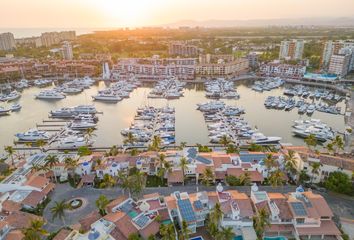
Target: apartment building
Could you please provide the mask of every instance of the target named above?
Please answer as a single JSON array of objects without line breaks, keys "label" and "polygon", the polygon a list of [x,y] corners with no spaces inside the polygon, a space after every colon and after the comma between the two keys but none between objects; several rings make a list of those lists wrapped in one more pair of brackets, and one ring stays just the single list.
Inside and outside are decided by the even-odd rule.
[{"label": "apartment building", "polygon": [[0,50],[5,51],[12,50],[16,48],[16,44],[15,42],[14,35],[12,33],[8,32],[6,33],[1,33],[0,36]]},{"label": "apartment building", "polygon": [[68,60],[72,60],[73,58],[73,51],[71,43],[67,41],[66,40],[63,44],[62,49],[63,59]]},{"label": "apartment building", "polygon": [[42,45],[42,41],[40,37],[27,37],[29,38],[25,38],[15,39],[15,41],[16,45],[20,45],[28,47],[41,47]]},{"label": "apartment building", "polygon": [[118,75],[124,77],[134,74],[138,79],[143,80],[162,80],[167,78],[171,76],[174,76],[181,80],[193,80],[195,76],[195,72],[196,58],[159,58],[158,56],[154,56],[150,58],[131,58],[123,59],[119,60],[117,64],[113,65],[112,71],[112,75]]},{"label": "apartment building", "polygon": [[222,59],[219,59],[217,63],[200,63],[196,65],[196,74],[197,76],[206,77],[229,77],[238,76],[247,73],[249,68],[249,63],[248,59],[247,59],[240,58],[235,60],[227,62]]},{"label": "apartment building", "polygon": [[175,42],[169,43],[168,48],[169,55],[176,56],[190,57],[197,56],[199,53],[200,52],[198,47],[195,46],[184,42],[176,41],[178,42]]},{"label": "apartment building", "polygon": [[306,72],[306,66],[299,65],[295,65],[276,63],[267,63],[269,64],[264,64],[260,66],[259,73],[261,76],[274,77],[284,77],[296,79],[302,79],[304,75]]},{"label": "apartment building", "polygon": [[350,66],[351,66],[352,56],[354,56],[351,52],[351,50],[349,50],[350,52],[339,51],[341,52],[337,54],[333,54],[330,59],[328,70],[329,73],[334,74],[335,74],[341,77],[345,77],[351,69]]},{"label": "apartment building", "polygon": [[302,57],[304,49],[304,44],[305,44],[304,40],[296,39],[292,39],[294,40],[286,40],[281,42],[279,55],[279,59],[294,60],[298,60],[302,59]]},{"label": "apartment building", "polygon": [[[322,57],[322,66],[326,69],[328,68],[332,55],[336,55],[339,54],[342,49],[349,49],[354,50],[354,40],[340,40],[338,41],[328,41],[324,43],[324,47]],[[350,68],[353,69],[353,68],[354,67]]]},{"label": "apartment building", "polygon": [[63,31],[61,32],[50,32],[42,33],[41,36],[42,45],[46,47],[49,47],[53,45],[58,44],[63,41],[68,41],[75,40],[76,38],[76,32],[74,31]]}]

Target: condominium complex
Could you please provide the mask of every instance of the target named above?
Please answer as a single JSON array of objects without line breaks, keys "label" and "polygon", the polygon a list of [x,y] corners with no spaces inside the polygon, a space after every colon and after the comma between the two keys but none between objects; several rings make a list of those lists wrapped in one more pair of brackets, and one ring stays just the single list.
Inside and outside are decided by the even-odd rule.
[{"label": "condominium complex", "polygon": [[42,33],[41,36],[42,45],[48,47],[53,45],[58,44],[63,41],[68,40],[75,40],[76,36],[76,32],[74,31],[64,31],[60,32],[50,32]]},{"label": "condominium complex", "polygon": [[286,77],[290,78],[299,79],[303,78],[303,77],[306,72],[306,66],[298,65],[283,64],[277,63],[270,63],[260,66],[260,70],[259,72],[261,76],[274,77]]},{"label": "condominium complex", "polygon": [[171,76],[174,76],[182,80],[190,80],[194,79],[195,75],[195,67],[197,60],[194,58],[159,58],[158,56],[154,56],[150,58],[134,58],[120,59],[117,64],[113,66],[112,73],[114,75],[124,77],[133,74],[139,79],[151,80],[153,79],[162,80],[167,78]]},{"label": "condominium complex", "polygon": [[199,76],[209,76],[218,77],[237,76],[243,74],[247,72],[249,67],[249,63],[248,59],[240,58],[235,60],[227,62],[222,59],[219,59],[217,63],[200,63],[196,65],[196,75]]},{"label": "condominium complex", "polygon": [[73,58],[73,52],[71,43],[67,41],[66,40],[63,44],[62,50],[63,56],[64,59],[67,60],[72,60]]},{"label": "condominium complex", "polygon": [[342,77],[346,76],[348,72],[354,70],[354,40],[348,40],[346,41],[326,41],[322,57],[322,65],[324,69],[328,70],[329,74],[330,73],[336,74]]},{"label": "condominium complex", "polygon": [[199,51],[198,47],[182,42],[173,42],[169,44],[169,46],[168,50],[170,55],[178,55],[187,57],[194,56],[198,55]]},{"label": "condominium complex", "polygon": [[15,42],[14,35],[12,33],[6,32],[8,33],[1,33],[0,36],[0,50],[6,51],[11,50],[17,47]]},{"label": "condominium complex", "polygon": [[41,37],[27,37],[29,38],[25,38],[15,39],[16,45],[21,45],[29,47],[41,47],[43,45],[42,42]]},{"label": "condominium complex", "polygon": [[350,70],[350,65],[351,59],[353,54],[345,53],[341,53],[343,54],[335,54],[331,56],[329,64],[328,71],[330,73],[335,74],[342,77],[346,76],[347,74]]},{"label": "condominium complex", "polygon": [[283,41],[281,42],[279,56],[280,59],[295,60],[303,59],[302,58],[302,57],[304,49],[304,40],[294,39],[293,40]]},{"label": "condominium complex", "polygon": [[324,44],[324,48],[322,56],[322,63],[324,67],[328,67],[332,55],[340,54],[338,53],[343,49],[354,49],[354,40],[347,40],[345,41],[342,40],[338,41],[328,41]]}]

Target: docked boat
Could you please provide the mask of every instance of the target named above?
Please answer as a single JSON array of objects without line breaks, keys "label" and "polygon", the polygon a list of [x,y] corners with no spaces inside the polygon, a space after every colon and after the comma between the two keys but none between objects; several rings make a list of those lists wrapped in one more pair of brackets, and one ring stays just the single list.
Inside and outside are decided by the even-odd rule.
[{"label": "docked boat", "polygon": [[101,93],[100,93],[94,96],[92,96],[93,99],[97,101],[112,102],[117,102],[121,100],[121,98],[117,95],[113,93],[109,93],[103,92]]},{"label": "docked boat", "polygon": [[14,104],[10,107],[11,111],[14,111],[12,112],[17,111],[18,111],[23,107],[21,105],[17,103],[18,104]]},{"label": "docked boat", "polygon": [[0,100],[3,101],[12,101],[17,99],[21,97],[21,94],[15,90],[16,91],[13,91],[8,94],[2,96]]},{"label": "docked boat", "polygon": [[77,105],[79,106],[75,106],[72,108],[74,112],[78,113],[78,114],[82,113],[87,114],[96,114],[97,112],[96,108],[94,107],[96,106],[90,105]]},{"label": "docked boat", "polygon": [[64,99],[66,96],[64,94],[51,90],[45,90],[43,91],[42,91],[38,94],[34,96],[38,99],[57,100]]},{"label": "docked boat", "polygon": [[90,128],[94,128],[96,127],[96,123],[92,122],[84,121],[74,121],[70,124],[70,128],[74,130],[85,130]]},{"label": "docked boat", "polygon": [[5,109],[5,108],[0,106],[0,116],[8,115],[10,113],[11,109]]},{"label": "docked boat", "polygon": [[34,142],[39,140],[43,140],[45,141],[49,140],[50,136],[47,132],[38,130],[39,129],[31,129],[27,131],[27,132],[15,134],[19,141],[27,141]]},{"label": "docked boat", "polygon": [[84,137],[70,136],[60,140],[58,144],[58,148],[61,149],[75,149],[84,146],[90,146],[95,142],[91,140],[86,141]]},{"label": "docked boat", "polygon": [[257,144],[278,144],[281,140],[283,138],[279,137],[273,136],[268,137],[261,133],[254,133],[251,137],[251,142]]}]

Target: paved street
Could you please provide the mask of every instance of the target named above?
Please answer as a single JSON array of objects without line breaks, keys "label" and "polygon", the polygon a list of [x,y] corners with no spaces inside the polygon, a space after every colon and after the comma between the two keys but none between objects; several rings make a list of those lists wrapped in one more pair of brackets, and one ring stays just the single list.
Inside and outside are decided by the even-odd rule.
[{"label": "paved street", "polygon": [[[87,201],[87,205],[82,208],[72,212],[67,212],[65,216],[65,225],[71,225],[77,223],[80,219],[93,211],[97,209],[95,203],[96,199],[102,194],[106,195],[110,199],[114,199],[123,193],[120,188],[102,189],[86,188],[74,189],[67,184],[59,184],[51,197],[52,201],[49,203],[44,211],[44,216],[47,221],[46,228],[49,231],[55,231],[61,228],[64,225],[60,219],[56,219],[52,220],[52,215],[49,209],[54,206],[54,201],[68,200],[77,197],[85,198]],[[342,218],[349,219],[354,219],[354,198],[346,196],[330,193],[322,193],[335,214]],[[157,192],[163,195],[168,195],[176,191],[186,191],[190,193],[198,191],[215,191],[215,186],[210,187],[202,186],[174,186],[176,187],[145,188],[143,194],[147,194]],[[281,192],[285,193],[295,191],[295,186],[287,186],[275,188],[268,186],[260,186],[258,190],[264,190],[270,192]],[[226,187],[225,185],[224,190],[233,189],[250,194],[251,188],[247,186],[237,187]]]}]

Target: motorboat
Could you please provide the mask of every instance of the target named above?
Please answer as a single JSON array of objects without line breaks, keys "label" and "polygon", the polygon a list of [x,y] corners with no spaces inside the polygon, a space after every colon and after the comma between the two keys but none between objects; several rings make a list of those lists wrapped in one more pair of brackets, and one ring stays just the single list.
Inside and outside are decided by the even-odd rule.
[{"label": "motorboat", "polygon": [[17,99],[21,97],[21,94],[15,90],[16,91],[13,91],[6,95],[3,95],[1,99],[0,100],[3,101],[12,101]]},{"label": "motorboat", "polygon": [[70,124],[70,128],[74,130],[83,130],[91,128],[95,128],[96,127],[96,123],[92,122],[84,121],[74,121]]},{"label": "motorboat", "polygon": [[281,140],[283,138],[274,136],[266,137],[264,134],[260,133],[254,133],[251,137],[251,142],[257,144],[278,144]]},{"label": "motorboat", "polygon": [[94,96],[92,96],[93,99],[97,101],[112,102],[117,102],[121,100],[121,99],[118,95],[111,93],[100,93]]},{"label": "motorboat", "polygon": [[61,149],[75,149],[84,146],[91,146],[94,142],[95,141],[89,140],[86,141],[84,137],[70,136],[60,140],[58,144],[58,148]]},{"label": "motorboat", "polygon": [[95,107],[96,106],[90,105],[77,105],[79,106],[75,106],[72,108],[74,112],[79,113],[77,114],[84,113],[89,114],[93,114],[97,113],[97,111]]},{"label": "motorboat", "polygon": [[5,108],[0,106],[0,116],[8,115],[10,113],[11,109],[5,109]]},{"label": "motorboat", "polygon": [[42,91],[38,94],[34,96],[38,99],[57,100],[64,99],[66,96],[63,94],[56,91],[50,90],[46,90]]},{"label": "motorboat", "polygon": [[18,104],[13,104],[10,108],[12,112],[17,111],[18,111],[23,107],[21,105],[17,103]]},{"label": "motorboat", "polygon": [[26,132],[22,133],[19,133],[15,134],[19,141],[27,141],[34,142],[39,140],[43,140],[45,141],[49,140],[50,136],[47,132],[38,130],[39,129],[31,129]]}]

